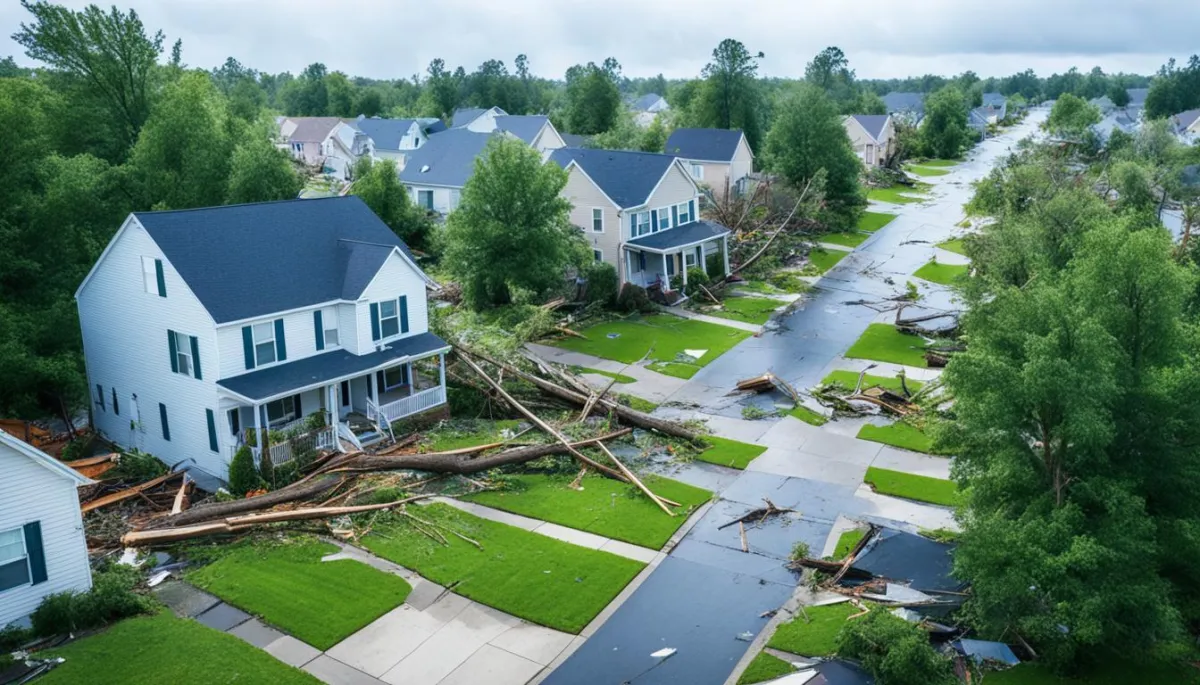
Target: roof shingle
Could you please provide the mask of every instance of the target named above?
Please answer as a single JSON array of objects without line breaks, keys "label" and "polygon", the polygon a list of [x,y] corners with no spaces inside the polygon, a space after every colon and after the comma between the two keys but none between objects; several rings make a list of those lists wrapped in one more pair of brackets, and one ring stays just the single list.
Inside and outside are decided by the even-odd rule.
[{"label": "roof shingle", "polygon": [[673,156],[665,154],[576,148],[560,148],[551,154],[550,159],[565,169],[574,160],[611,200],[623,208],[636,207],[646,203],[654,189],[677,159]]},{"label": "roof shingle", "polygon": [[720,162],[731,162],[743,136],[741,130],[734,130],[703,128],[683,128],[673,131],[666,144],[666,152],[686,159]]},{"label": "roof shingle", "polygon": [[400,173],[400,179],[404,184],[441,186],[459,188],[464,186],[473,173],[475,160],[485,149],[489,140],[496,134],[475,132],[464,128],[454,128],[432,135],[425,144],[410,153],[404,168]]}]

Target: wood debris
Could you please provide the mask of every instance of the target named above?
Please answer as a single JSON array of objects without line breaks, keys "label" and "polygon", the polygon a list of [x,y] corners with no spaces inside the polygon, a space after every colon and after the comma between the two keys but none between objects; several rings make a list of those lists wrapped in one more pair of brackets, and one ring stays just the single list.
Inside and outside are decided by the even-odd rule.
[{"label": "wood debris", "polygon": [[66,465],[72,468],[87,478],[96,479],[119,465],[119,453],[111,453],[109,454],[63,462]]},{"label": "wood debris", "polygon": [[795,513],[795,510],[790,508],[781,508],[777,506],[768,498],[764,497],[763,500],[766,506],[754,509],[735,519],[718,526],[718,530],[737,524],[740,525],[748,521],[754,521],[754,525],[760,525],[768,518],[772,516],[788,513]]},{"label": "wood debris", "polygon": [[796,404],[800,404],[800,397],[796,390],[789,383],[770,372],[761,375],[737,381],[736,386],[737,390],[747,392],[762,393],[777,390],[788,396]]},{"label": "wood debris", "polygon": [[81,506],[81,512],[85,513],[138,496],[145,491],[163,484],[169,481],[183,476],[184,471],[174,471],[129,488],[85,502]]}]

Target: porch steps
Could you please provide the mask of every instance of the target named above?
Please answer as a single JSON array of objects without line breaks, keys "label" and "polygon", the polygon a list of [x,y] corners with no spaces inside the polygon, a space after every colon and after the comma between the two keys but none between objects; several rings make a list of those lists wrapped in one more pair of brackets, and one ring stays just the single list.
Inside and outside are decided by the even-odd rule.
[{"label": "porch steps", "polygon": [[368,432],[356,434],[356,436],[363,447],[367,447],[383,441],[386,437],[375,431],[370,431]]}]

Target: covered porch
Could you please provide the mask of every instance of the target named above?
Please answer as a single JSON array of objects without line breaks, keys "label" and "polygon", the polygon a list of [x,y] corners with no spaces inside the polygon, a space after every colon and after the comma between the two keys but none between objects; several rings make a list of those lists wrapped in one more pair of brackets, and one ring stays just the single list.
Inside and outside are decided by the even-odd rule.
[{"label": "covered porch", "polygon": [[[671,229],[639,237],[624,244],[625,280],[662,295],[667,304],[675,304],[687,298],[683,293],[688,282],[687,269],[698,268],[711,277],[723,277],[729,273],[728,243],[729,229],[716,223],[701,220]],[[717,262],[720,273],[709,273],[709,257],[719,255]]]},{"label": "covered porch", "polygon": [[400,340],[364,356],[338,350],[219,381],[222,392],[218,429],[230,457],[243,445],[249,445],[258,458],[264,441],[258,438],[265,433],[273,465],[283,464],[308,451],[358,449],[391,436],[391,422],[446,404],[445,355],[450,347],[438,337],[427,333]]}]

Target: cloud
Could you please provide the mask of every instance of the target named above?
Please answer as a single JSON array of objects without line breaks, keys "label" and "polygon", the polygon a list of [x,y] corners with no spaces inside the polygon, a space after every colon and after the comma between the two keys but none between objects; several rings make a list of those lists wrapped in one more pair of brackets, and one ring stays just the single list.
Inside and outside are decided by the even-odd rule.
[{"label": "cloud", "polygon": [[[617,57],[627,75],[696,76],[719,41],[730,36],[765,54],[760,71],[769,76],[799,76],[811,56],[828,45],[839,45],[861,77],[897,77],[930,73],[949,75],[970,69],[984,76],[1008,74],[1031,67],[1043,75],[1076,66],[1085,71],[1098,64],[1108,71],[1154,72],[1168,57],[1184,58],[1196,50],[1195,27],[1200,24],[1200,3],[1177,0],[1147,0],[1137,3],[1107,3],[1090,0],[1010,0],[988,4],[952,0],[862,0],[852,3],[791,2],[784,0],[511,0],[501,3],[465,0],[418,3],[410,0],[116,0],[120,6],[136,8],[147,27],[164,31],[169,44],[182,37],[185,63],[206,68],[221,64],[228,55],[259,70],[297,72],[316,61],[351,75],[390,79],[422,72],[435,56],[469,71],[488,58],[502,59],[510,68],[517,53],[527,54],[535,74],[559,78],[569,65]],[[8,38],[29,15],[16,3],[8,2],[0,10],[5,44],[0,50],[30,64],[20,47]],[[69,0],[67,6],[82,7],[86,2]]]}]

